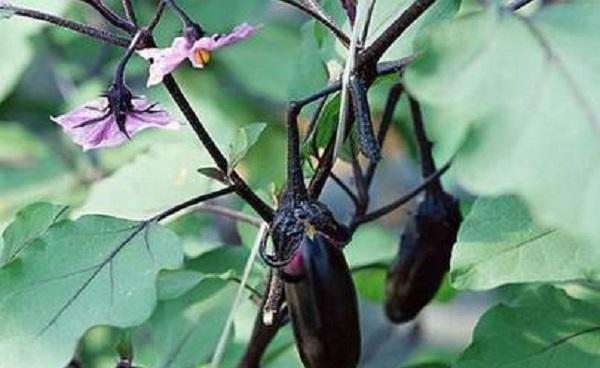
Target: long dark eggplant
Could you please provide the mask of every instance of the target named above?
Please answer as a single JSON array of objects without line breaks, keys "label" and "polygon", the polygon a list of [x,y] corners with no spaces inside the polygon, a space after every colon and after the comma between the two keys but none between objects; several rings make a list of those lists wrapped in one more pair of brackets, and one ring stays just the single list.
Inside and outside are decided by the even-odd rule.
[{"label": "long dark eggplant", "polygon": [[294,332],[301,357],[307,368],[354,368],[359,362],[361,341],[355,290],[348,266],[341,249],[324,235],[317,233],[312,237],[306,236],[302,241],[295,257],[289,266],[296,267],[301,266],[302,270],[294,270],[294,279],[285,283],[285,295],[290,309]]},{"label": "long dark eggplant", "polygon": [[284,295],[290,314],[298,350],[302,360],[307,368],[355,368],[359,362],[361,341],[356,293],[349,269],[342,251],[343,246],[349,242],[350,236],[348,229],[337,222],[329,209],[322,203],[309,197],[302,173],[297,123],[298,107],[292,103],[288,110],[288,170],[287,187],[281,198],[271,226],[271,232],[275,254],[269,254],[262,248],[261,255],[267,264],[276,269],[284,282]]},{"label": "long dark eggplant", "polygon": [[[438,176],[425,187],[425,197],[420,204],[416,213],[409,221],[401,238],[398,253],[388,272],[386,284],[386,303],[385,308],[388,318],[395,323],[402,323],[412,320],[432,300],[440,286],[446,273],[449,269],[452,250],[462,219],[458,201],[444,190]],[[421,110],[417,101],[409,97],[409,101],[415,129],[415,133],[420,153],[422,173],[424,179],[437,173],[432,153],[432,143],[428,140],[425,130]]]},{"label": "long dark eggplant", "polygon": [[326,206],[316,201],[303,200],[286,202],[277,210],[272,227],[272,232],[276,253],[276,259],[282,260],[278,271],[284,282],[284,294],[289,309],[297,346],[302,360],[307,368],[354,368],[359,362],[361,342],[356,292],[342,248],[350,240],[347,228],[337,223]]},{"label": "long dark eggplant", "polygon": [[443,192],[428,193],[418,209],[416,215],[411,218],[401,239],[399,252],[388,272],[386,287],[386,313],[389,319],[397,324],[412,320],[432,300],[440,286],[445,274],[449,270],[452,247],[456,240],[457,233],[462,219],[458,203],[453,197]]}]

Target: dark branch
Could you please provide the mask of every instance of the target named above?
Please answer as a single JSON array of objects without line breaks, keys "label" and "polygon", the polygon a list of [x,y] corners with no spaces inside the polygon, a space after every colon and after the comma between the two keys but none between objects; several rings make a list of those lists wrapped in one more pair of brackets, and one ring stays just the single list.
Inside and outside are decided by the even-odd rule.
[{"label": "dark branch", "polygon": [[300,142],[297,119],[300,112],[298,105],[293,101],[288,107],[287,116],[288,140],[288,159],[287,166],[288,170],[287,189],[287,194],[294,196],[294,199],[300,200],[304,200],[308,197],[304,180],[300,152]]},{"label": "dark branch", "polygon": [[[394,113],[398,102],[403,91],[403,86],[399,83],[390,88],[386,102],[377,137],[377,140],[380,147],[383,147],[386,138],[393,121]],[[367,185],[370,189],[378,164],[378,162],[370,162],[367,168],[365,175]]]},{"label": "dark branch", "polygon": [[181,203],[160,213],[152,218],[151,221],[159,222],[183,210],[187,209],[191,207],[207,201],[213,199],[235,192],[235,187],[226,187],[226,188],[213,192],[201,195]]},{"label": "dark branch", "polygon": [[331,173],[330,171],[330,176],[331,178],[350,199],[353,202],[354,206],[359,206],[359,202],[360,203],[358,198],[353,192],[347,184],[332,171]]},{"label": "dark branch", "polygon": [[428,138],[425,130],[421,108],[419,103],[413,98],[409,96],[409,102],[415,133],[422,169],[422,176],[425,177],[431,176],[436,171],[435,162],[432,153],[432,144]]},{"label": "dark branch", "polygon": [[535,0],[516,0],[511,3],[512,4],[507,5],[507,8],[512,11],[516,11],[529,4],[533,2]]},{"label": "dark branch", "polygon": [[[169,93],[181,111],[212,158],[219,169],[224,172],[228,172],[228,163],[225,157],[204,127],[202,123],[178,85],[172,75],[166,75],[163,82]],[[238,175],[236,171],[231,171],[230,178],[236,189],[237,194],[241,197],[267,222],[271,222],[273,215],[273,210],[251,190],[242,178]]]},{"label": "dark branch", "polygon": [[246,223],[256,227],[260,227],[262,223],[261,219],[248,214],[225,207],[220,206],[211,204],[203,204],[198,207],[199,211],[211,213],[220,216],[226,217],[233,220]]},{"label": "dark branch", "polygon": [[357,70],[370,64],[375,64],[391,46],[404,32],[411,25],[436,1],[434,0],[417,0],[412,4],[366,49],[359,56],[357,62]]},{"label": "dark branch", "polygon": [[0,5],[0,10],[6,10],[11,12],[15,15],[21,16],[38,20],[45,22],[83,34],[102,41],[108,43],[125,48],[127,48],[130,42],[130,40],[98,28],[49,14],[30,9],[8,5]]},{"label": "dark branch", "polygon": [[81,0],[82,2],[87,4],[96,10],[103,18],[116,27],[129,33],[133,34],[137,31],[137,27],[133,24],[127,21],[114,12],[109,8],[103,4],[101,0]]},{"label": "dark branch", "polygon": [[287,314],[287,310],[283,310],[274,315],[274,319],[270,325],[265,325],[263,319],[263,311],[268,299],[267,296],[272,285],[273,272],[271,272],[269,278],[261,305],[255,319],[254,325],[250,341],[247,346],[245,353],[240,362],[237,368],[260,368],[260,362],[268,346],[276,335],[280,328],[286,320]]},{"label": "dark branch", "polygon": [[289,5],[298,9],[302,11],[310,16],[330,30],[346,48],[350,43],[349,37],[328,17],[324,16],[318,12],[311,8],[306,6],[305,5],[294,0],[277,0]]},{"label": "dark branch", "polygon": [[411,200],[427,188],[432,181],[436,180],[448,170],[451,164],[451,160],[433,175],[426,178],[424,182],[414,189],[391,203],[360,218],[355,220],[350,226],[353,231],[359,225],[373,221],[394,211]]},{"label": "dark branch", "polygon": [[[122,0],[122,5],[126,15],[130,22],[137,28],[138,23],[134,8],[133,7],[131,0]],[[163,2],[161,1],[158,6],[161,6]]]}]

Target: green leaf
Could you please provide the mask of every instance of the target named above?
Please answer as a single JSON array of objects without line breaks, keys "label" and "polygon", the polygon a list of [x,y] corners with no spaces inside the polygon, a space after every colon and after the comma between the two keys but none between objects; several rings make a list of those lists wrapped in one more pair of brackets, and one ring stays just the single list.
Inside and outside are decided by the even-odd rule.
[{"label": "green leaf", "polygon": [[198,147],[193,134],[189,128],[182,128],[179,132],[166,134],[163,140],[155,143],[147,153],[137,156],[134,161],[120,168],[115,174],[97,182],[92,186],[90,196],[77,214],[99,214],[115,216],[137,220],[142,220],[204,192],[209,192],[222,185],[197,173],[197,168],[212,163],[210,158],[204,149]]},{"label": "green leaf", "polygon": [[145,367],[155,367],[159,368],[174,367],[196,367],[209,361],[217,343],[222,328],[229,312],[229,305],[233,299],[237,286],[232,284],[228,286],[221,280],[208,280],[200,284],[177,299],[161,302],[149,321],[134,330],[134,348],[136,355],[136,363]]},{"label": "green leaf", "polygon": [[253,123],[240,128],[236,132],[232,141],[229,145],[229,151],[228,160],[229,164],[228,169],[230,173],[234,170],[239,163],[243,160],[249,151],[257,142],[267,125],[266,123]]},{"label": "green leaf", "polygon": [[72,357],[80,337],[92,326],[103,325],[126,327],[137,325],[149,317],[156,304],[156,276],[161,269],[179,267],[183,257],[179,241],[175,235],[154,222],[140,223],[102,216],[85,216],[76,221],[62,221],[51,228],[24,251],[19,259],[0,269],[0,355],[5,366],[34,368],[65,366]]},{"label": "green leaf", "polygon": [[374,302],[381,303],[385,298],[385,287],[387,271],[386,269],[378,268],[369,268],[361,270],[352,273],[353,279],[358,293],[361,297]]},{"label": "green leaf", "polygon": [[326,68],[320,56],[319,47],[315,34],[315,29],[316,25],[314,21],[309,21],[302,26],[301,33],[301,43],[297,52],[297,56],[295,62],[294,74],[289,84],[290,88],[289,97],[293,100],[305,97],[313,93],[323,87],[328,82],[328,76]]},{"label": "green leaf", "polygon": [[[414,46],[415,42],[423,32],[428,31],[431,26],[442,21],[450,18],[456,14],[460,6],[460,0],[438,0],[416,21],[410,26],[385,54],[382,61],[393,60],[408,56],[414,53]],[[369,43],[375,39],[402,13],[414,2],[411,0],[378,0],[375,6],[368,39]]]},{"label": "green leaf", "polygon": [[459,289],[481,290],[494,288],[507,283],[540,282],[551,282],[598,277],[598,258],[593,246],[579,242],[560,231],[537,226],[531,218],[524,204],[517,197],[506,196],[495,198],[484,198],[477,201],[462,226],[453,253],[451,269],[452,284]]},{"label": "green leaf", "polygon": [[35,203],[24,208],[17,213],[15,219],[6,229],[3,234],[4,246],[0,255],[0,267],[19,256],[35,239],[41,236],[53,225],[66,217],[68,206],[45,203]]},{"label": "green leaf", "polygon": [[[250,92],[259,96],[268,98],[276,102],[286,102],[290,83],[294,75],[294,68],[296,64],[296,52],[300,44],[298,32],[282,25],[271,23],[268,27],[264,27],[253,37],[220,52],[215,57],[225,65],[234,77]],[[273,58],[273,50],[277,50],[277,56]]]},{"label": "green leaf", "polygon": [[158,300],[168,300],[177,298],[184,294],[193,288],[204,279],[204,275],[199,272],[182,269],[183,270],[165,271],[161,272],[158,279]]},{"label": "green leaf", "polygon": [[443,146],[461,146],[453,167],[459,182],[469,190],[480,195],[516,194],[524,198],[534,218],[544,226],[568,232],[596,244],[600,241],[600,217],[597,210],[600,206],[600,146],[599,142],[600,126],[600,54],[592,51],[600,36],[600,8],[594,3],[572,2],[544,8],[530,17],[518,16],[492,7],[486,11],[465,16],[436,30],[427,40],[425,53],[406,70],[405,77],[409,90],[423,103],[443,117],[446,134],[436,136],[436,142]]},{"label": "green leaf", "polygon": [[422,364],[412,365],[404,367],[402,368],[450,368],[450,366],[444,363],[424,363]]},{"label": "green leaf", "polygon": [[399,240],[397,236],[391,231],[379,226],[369,225],[360,227],[353,236],[351,243],[345,248],[345,252],[348,263],[351,268],[370,265],[377,263],[390,263],[397,253]]},{"label": "green leaf", "polygon": [[311,133],[306,142],[302,147],[302,154],[306,157],[313,155],[313,148],[317,147],[317,149],[326,147],[330,139],[336,130],[338,121],[340,106],[340,99],[339,94],[327,101],[320,115],[315,129]]},{"label": "green leaf", "polygon": [[579,300],[569,297],[564,291],[550,287],[543,287],[533,291],[529,291],[521,298],[511,305],[500,305],[493,308],[482,317],[475,330],[472,342],[453,367],[458,368],[498,368],[502,367],[521,368],[543,368],[554,367],[587,368],[600,365],[600,358],[597,353],[597,348],[600,343],[600,316],[598,312],[598,306],[586,301]]}]

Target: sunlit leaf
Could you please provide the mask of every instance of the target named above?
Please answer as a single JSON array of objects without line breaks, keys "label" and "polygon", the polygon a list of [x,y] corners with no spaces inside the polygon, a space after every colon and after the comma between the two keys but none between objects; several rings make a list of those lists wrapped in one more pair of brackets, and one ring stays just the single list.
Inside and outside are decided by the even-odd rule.
[{"label": "sunlit leaf", "polygon": [[528,18],[491,7],[485,11],[465,16],[436,30],[424,44],[426,52],[404,73],[407,85],[414,95],[431,109],[441,114],[443,121],[434,123],[452,134],[440,134],[435,137],[439,145],[461,147],[453,166],[459,182],[472,192],[483,195],[517,194],[524,198],[533,218],[544,226],[558,229],[597,244],[600,239],[599,215],[600,193],[600,101],[597,97],[600,92],[600,55],[593,50],[600,36],[600,7],[582,0],[546,7]]},{"label": "sunlit leaf", "polygon": [[452,283],[457,288],[474,290],[489,289],[508,283],[537,282],[554,282],[598,277],[598,265],[600,261],[591,245],[579,242],[560,231],[537,226],[532,220],[525,206],[517,197],[485,198],[477,201],[462,226],[453,253],[451,271]]}]

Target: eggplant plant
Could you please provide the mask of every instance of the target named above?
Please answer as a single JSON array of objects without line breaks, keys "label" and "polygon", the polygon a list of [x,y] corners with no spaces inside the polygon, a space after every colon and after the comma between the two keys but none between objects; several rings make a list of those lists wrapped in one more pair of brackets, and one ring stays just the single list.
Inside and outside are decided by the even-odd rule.
[{"label": "eggplant plant", "polygon": [[[600,6],[593,1],[525,0],[202,0],[74,0],[70,1],[0,0],[0,206],[0,368],[167,367],[255,368],[532,367],[590,368],[600,365],[596,347],[600,344],[598,308],[600,172],[600,58],[595,50],[600,36]],[[452,321],[453,335],[473,334],[446,347],[457,354],[443,354],[419,365],[429,346],[419,331],[444,338],[445,325],[433,325],[425,317],[444,312],[429,307],[445,281],[456,295],[455,306],[465,306],[461,291],[487,291],[485,303],[499,303],[486,311],[475,328]],[[20,208],[27,202],[46,199],[67,203],[36,202]],[[258,122],[238,127],[237,121]]]}]

